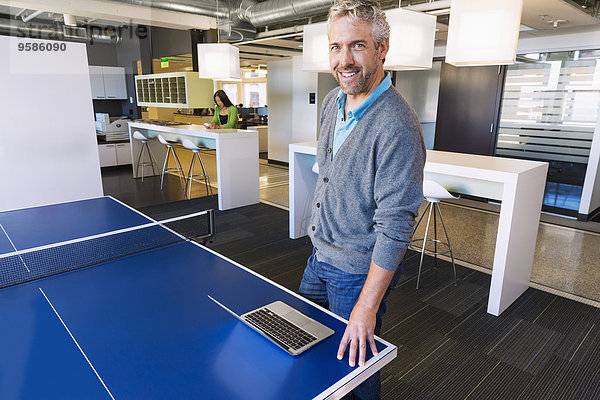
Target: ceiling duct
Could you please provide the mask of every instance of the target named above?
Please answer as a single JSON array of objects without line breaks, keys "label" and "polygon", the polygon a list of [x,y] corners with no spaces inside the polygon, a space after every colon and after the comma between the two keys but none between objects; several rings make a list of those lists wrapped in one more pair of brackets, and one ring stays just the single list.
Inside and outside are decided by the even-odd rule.
[{"label": "ceiling duct", "polygon": [[255,27],[263,27],[268,25],[296,20],[324,13],[328,11],[333,4],[333,0],[269,0],[259,3],[255,0],[241,0],[238,6],[237,12],[241,19],[249,22]]},{"label": "ceiling duct", "polygon": [[239,41],[252,40],[256,33],[256,28],[274,24],[296,20],[326,13],[333,4],[333,0],[268,0],[261,2],[254,0],[199,0],[178,0],[168,1],[146,0],[112,0],[123,3],[175,11],[193,13],[217,18],[219,22],[220,40],[231,41]]},{"label": "ceiling duct", "polygon": [[167,10],[215,17],[220,19],[229,17],[229,8],[226,1],[220,0],[176,0],[172,1],[152,0],[112,0],[117,2],[134,5]]},{"label": "ceiling duct", "polygon": [[[218,21],[220,41],[245,41],[255,39],[256,29],[270,25],[288,22],[327,13],[335,0],[268,0],[260,2],[256,0],[172,0],[168,1],[160,0],[111,0],[134,5],[215,17]],[[438,5],[449,6],[451,0],[425,0],[421,4],[413,7],[428,10],[439,8]]]},{"label": "ceiling duct", "polygon": [[327,12],[333,3],[333,0],[268,0],[261,2],[254,0],[176,0],[169,1],[152,0],[112,0],[135,5],[196,14],[231,20],[231,17],[237,15],[240,21],[248,22],[256,28],[282,22],[287,22]]},{"label": "ceiling duct", "polygon": [[37,24],[33,25],[24,23],[20,21],[0,18],[0,34],[9,35],[19,37],[27,37],[54,40],[62,40],[78,42],[113,44],[119,43],[122,38],[117,32],[111,35],[103,33],[95,33],[91,34],[83,28],[77,28],[66,26],[62,24]]}]

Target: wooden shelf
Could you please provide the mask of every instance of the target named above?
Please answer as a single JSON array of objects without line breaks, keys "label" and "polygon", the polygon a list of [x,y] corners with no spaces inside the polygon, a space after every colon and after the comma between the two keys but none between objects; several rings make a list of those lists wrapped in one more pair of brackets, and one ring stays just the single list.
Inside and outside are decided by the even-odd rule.
[{"label": "wooden shelf", "polygon": [[200,79],[197,72],[176,72],[162,74],[140,75],[136,76],[135,80],[138,106],[145,106],[176,108],[208,108],[214,106],[213,94],[214,90],[214,84],[212,80],[208,79]]}]

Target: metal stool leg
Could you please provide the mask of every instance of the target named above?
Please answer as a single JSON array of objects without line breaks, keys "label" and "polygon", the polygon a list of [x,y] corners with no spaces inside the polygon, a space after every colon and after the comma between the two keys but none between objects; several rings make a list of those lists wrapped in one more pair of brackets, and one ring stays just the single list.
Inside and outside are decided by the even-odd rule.
[{"label": "metal stool leg", "polygon": [[415,233],[421,222],[424,216],[431,204],[432,203],[428,202],[426,207],[420,217],[418,221],[413,230],[413,234]]},{"label": "metal stool leg", "polygon": [[157,175],[156,174],[154,167],[157,164],[155,160],[157,159],[153,156],[153,154],[149,146],[146,141],[145,145],[149,156],[149,162],[152,169],[152,171],[153,175]]},{"label": "metal stool leg", "polygon": [[433,212],[434,232],[434,268],[437,268],[438,253],[438,249],[437,244],[438,246],[437,235],[437,225],[436,220],[437,220],[436,216],[437,212],[436,213],[437,205],[439,203],[435,203],[433,208]]},{"label": "metal stool leg", "polygon": [[179,159],[176,153],[174,148],[172,149],[175,162],[176,166],[178,173],[178,174],[182,188],[184,188],[184,183],[183,179],[185,176]]},{"label": "metal stool leg", "polygon": [[161,174],[161,183],[160,187],[162,191],[163,188],[164,176],[167,169],[168,161],[170,153],[172,149],[171,146],[167,146],[166,145],[167,149],[164,162],[163,164],[163,168]]},{"label": "metal stool leg", "polygon": [[144,177],[144,169],[145,163],[143,160],[143,155],[144,149],[148,149],[148,146],[146,141],[145,140],[142,144],[142,147],[140,152],[140,156],[138,160],[138,168],[140,164],[140,160],[141,158],[142,173],[141,180],[143,183]]},{"label": "metal stool leg", "polygon": [[[153,175],[156,175],[156,172],[154,166],[157,165],[155,158],[149,146],[146,141],[142,141],[142,146],[138,155],[136,166],[136,176],[140,176],[138,175],[140,164],[142,167],[141,181],[143,182],[144,178],[144,168],[146,165],[150,165],[152,169]],[[144,148],[148,154],[149,162],[143,161],[143,160]]]},{"label": "metal stool leg", "polygon": [[190,166],[188,173],[188,177],[186,186],[187,192],[187,200],[191,199],[191,182],[192,184],[194,166],[195,162],[196,152],[193,152],[192,160]]},{"label": "metal stool leg", "polygon": [[185,186],[184,181],[185,175],[179,159],[173,146],[167,146],[167,151],[165,156],[165,160],[163,164],[163,169],[161,173],[161,190],[163,189],[164,179],[164,175],[174,168],[168,168],[168,164],[169,158],[172,153],[173,157],[180,182],[181,187],[185,192]]},{"label": "metal stool leg", "polygon": [[420,281],[420,277],[422,269],[423,260],[425,252],[425,248],[427,240],[429,224],[430,222],[432,210],[435,207],[429,207],[431,204],[428,205],[429,210],[427,223],[425,231],[425,235],[423,241],[423,245],[421,250],[421,254],[418,273],[416,289],[418,290]]},{"label": "metal stool leg", "polygon": [[210,185],[210,181],[207,173],[203,163],[202,159],[198,153],[198,158],[200,161],[201,166],[202,168],[205,185],[207,193],[208,196],[209,194],[209,190],[211,196],[213,195],[212,191],[212,187]]},{"label": "metal stool leg", "polygon": [[[136,177],[140,176],[138,174],[141,159],[143,151],[144,145],[146,143],[142,142],[142,146],[140,149],[140,153],[139,151],[136,165]],[[142,182],[143,180],[143,167],[142,169]]]},{"label": "metal stool leg", "polygon": [[435,205],[438,209],[438,211],[446,237],[451,257],[453,269],[455,286],[457,286],[457,281],[455,263],[451,246],[449,237],[446,230],[444,221],[438,204],[436,203]]}]

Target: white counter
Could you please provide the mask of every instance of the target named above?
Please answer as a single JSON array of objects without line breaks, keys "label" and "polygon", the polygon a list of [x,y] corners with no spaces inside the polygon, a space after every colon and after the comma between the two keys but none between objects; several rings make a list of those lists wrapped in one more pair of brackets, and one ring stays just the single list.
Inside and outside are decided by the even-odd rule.
[{"label": "white counter", "polygon": [[[424,170],[425,179],[436,180],[450,191],[502,201],[497,235],[488,307],[488,313],[498,316],[528,288],[535,247],[548,164],[544,162],[539,162],[429,150],[427,154],[427,159]],[[295,143],[289,146],[290,174],[290,238],[294,239],[306,235],[307,227],[311,212],[310,206],[317,176],[311,169],[316,159],[316,142]]]},{"label": "white counter", "polygon": [[[147,137],[156,138],[160,133],[166,140],[178,141],[187,138],[197,145],[202,145],[216,150],[218,197],[219,210],[224,210],[259,203],[259,197],[258,133],[254,131],[231,129],[208,130],[202,125],[188,125],[166,126],[157,125],[140,122],[130,122],[129,129],[132,152],[134,178],[137,178],[135,165],[141,144],[132,138],[132,132],[138,130]],[[148,143],[154,155],[159,159],[155,160],[159,165],[158,174],[160,174],[167,148],[156,139]],[[156,174],[150,167],[145,167],[144,172],[145,176]],[[182,166],[186,172],[188,166]]]}]

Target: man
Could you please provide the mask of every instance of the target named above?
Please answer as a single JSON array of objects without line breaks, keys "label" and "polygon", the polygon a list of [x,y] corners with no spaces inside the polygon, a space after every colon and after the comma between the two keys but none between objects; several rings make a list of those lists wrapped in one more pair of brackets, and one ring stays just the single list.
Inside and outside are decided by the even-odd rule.
[{"label": "man", "polygon": [[[373,354],[377,354],[374,337],[381,330],[381,319],[385,310],[385,299],[390,287],[397,283],[402,271],[401,262],[411,237],[415,218],[422,200],[422,180],[425,152],[420,125],[413,110],[391,85],[391,76],[383,70],[383,65],[389,46],[389,26],[377,0],[341,0],[331,8],[328,19],[330,68],[340,86],[329,93],[323,102],[317,158],[319,176],[315,189],[308,232],[314,247],[313,254],[308,260],[299,291],[306,297],[326,307],[349,321],[336,356],[341,360],[348,348],[349,366],[364,365],[368,346]],[[380,398],[380,376],[376,374],[352,392],[356,398]]]}]

